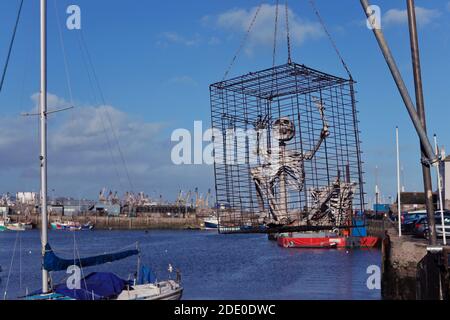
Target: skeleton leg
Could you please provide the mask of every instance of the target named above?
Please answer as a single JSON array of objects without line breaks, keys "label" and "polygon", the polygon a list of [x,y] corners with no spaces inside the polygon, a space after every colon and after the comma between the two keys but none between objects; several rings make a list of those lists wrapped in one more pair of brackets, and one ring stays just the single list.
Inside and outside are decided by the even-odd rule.
[{"label": "skeleton leg", "polygon": [[261,212],[264,212],[265,208],[264,201],[263,193],[261,187],[261,181],[253,175],[253,173],[252,171],[253,178],[255,185],[257,197],[258,203],[259,208]]},{"label": "skeleton leg", "polygon": [[280,210],[278,206],[278,202],[275,196],[274,188],[274,184],[272,181],[269,186],[267,191],[268,195],[269,204],[273,218],[275,221],[279,221],[279,217],[281,216]]}]

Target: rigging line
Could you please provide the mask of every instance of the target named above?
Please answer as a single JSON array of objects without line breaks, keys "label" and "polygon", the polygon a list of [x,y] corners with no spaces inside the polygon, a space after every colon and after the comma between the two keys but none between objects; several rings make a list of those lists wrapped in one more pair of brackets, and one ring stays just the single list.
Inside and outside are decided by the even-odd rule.
[{"label": "rigging line", "polygon": [[336,44],[327,27],[318,10],[314,0],[308,0],[311,5],[313,10],[329,39],[340,60],[348,75],[351,81],[353,79],[352,75]]},{"label": "rigging line", "polygon": [[132,191],[134,190],[134,187],[130,177],[130,175],[126,161],[121,146],[111,119],[110,114],[106,106],[106,100],[103,93],[102,89],[93,64],[92,59],[83,36],[83,30],[80,31],[81,38],[85,48],[88,58],[89,63],[90,63],[94,78],[102,100],[105,107],[105,112],[109,121],[111,128],[112,133],[116,143],[127,177],[129,183]]},{"label": "rigging line", "polygon": [[57,7],[56,0],[54,0],[54,8],[57,22],[59,37],[60,44],[63,56],[64,61],[65,73],[67,85],[67,87],[69,94],[71,106],[74,106],[74,102],[73,95],[72,86],[70,78],[69,65],[68,66],[67,54],[63,38],[63,34],[61,26],[61,22]]},{"label": "rigging line", "polygon": [[225,81],[228,76],[238,57],[245,45],[248,39],[253,28],[257,18],[261,10],[263,4],[261,3],[260,3],[250,24],[243,38],[239,47],[230,64],[223,77],[222,81]]},{"label": "rigging line", "polygon": [[286,0],[285,5],[285,10],[286,28],[287,38],[288,60],[288,64],[292,64],[292,60],[291,43],[290,31],[289,18],[289,11],[288,0]]},{"label": "rigging line", "polygon": [[13,265],[17,247],[18,240],[20,233],[21,232],[17,232],[15,241],[14,245],[13,254],[11,259],[10,266],[8,273],[7,281],[5,287],[4,296],[4,300],[6,300],[9,286],[9,284],[13,268]]},{"label": "rigging line", "polygon": [[[84,269],[81,263],[81,259],[77,244],[76,239],[75,232],[74,235],[74,262],[76,258],[76,254],[78,257],[79,265],[81,273],[85,287],[86,288],[87,288],[87,284],[86,279],[84,272]],[[75,262],[74,264],[76,264]]]},{"label": "rigging line", "polygon": [[13,34],[9,45],[8,52],[5,64],[0,82],[0,93],[2,91],[5,79],[9,64],[12,52],[13,47],[15,40],[20,19],[23,6],[24,0],[21,0],[15,24],[13,31]]},{"label": "rigging line", "polygon": [[[103,130],[105,135],[109,153],[111,158],[112,162],[120,187],[123,188],[122,181],[118,169],[118,167],[113,151],[112,143],[111,143],[109,135],[106,128],[105,123],[102,112],[99,110],[99,114],[101,121]],[[84,67],[88,76],[88,78],[93,97],[94,102],[96,105],[100,105],[95,90],[94,82],[93,82],[87,59],[85,56],[86,53],[84,52],[82,43],[81,42],[81,37],[78,38],[78,43],[80,50]]]}]

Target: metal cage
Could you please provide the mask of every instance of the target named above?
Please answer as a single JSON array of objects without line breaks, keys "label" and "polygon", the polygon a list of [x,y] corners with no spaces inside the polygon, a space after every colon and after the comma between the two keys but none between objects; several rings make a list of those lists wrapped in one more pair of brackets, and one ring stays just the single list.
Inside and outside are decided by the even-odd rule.
[{"label": "metal cage", "polygon": [[[215,179],[220,228],[221,233],[258,231],[268,226],[311,227],[339,227],[347,224],[349,215],[364,208],[363,176],[355,95],[353,80],[334,76],[294,63],[290,63],[210,85],[212,122],[214,133]],[[351,184],[351,194],[345,206],[338,203],[341,218],[329,219],[330,202],[336,201],[336,190],[343,192],[343,183]],[[321,206],[317,199],[322,194],[334,194],[334,198],[324,196]]]}]

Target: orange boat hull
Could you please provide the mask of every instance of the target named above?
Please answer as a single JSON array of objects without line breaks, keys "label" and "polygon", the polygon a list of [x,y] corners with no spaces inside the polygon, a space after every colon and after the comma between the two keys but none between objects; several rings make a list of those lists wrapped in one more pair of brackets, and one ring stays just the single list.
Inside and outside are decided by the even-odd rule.
[{"label": "orange boat hull", "polygon": [[375,237],[343,237],[338,236],[334,237],[303,237],[299,238],[293,237],[281,237],[277,239],[278,243],[281,247],[288,248],[372,248],[376,246],[379,239]]}]

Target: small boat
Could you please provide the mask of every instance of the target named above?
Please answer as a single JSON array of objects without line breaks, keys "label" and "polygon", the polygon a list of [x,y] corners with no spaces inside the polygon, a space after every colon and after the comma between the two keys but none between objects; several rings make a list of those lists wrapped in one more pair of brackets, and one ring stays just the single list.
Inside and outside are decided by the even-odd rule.
[{"label": "small boat", "polygon": [[219,221],[217,217],[212,216],[204,220],[204,228],[207,230],[217,230],[219,227]]},{"label": "small boat", "polygon": [[65,222],[58,221],[56,222],[52,222],[51,225],[52,230],[76,231],[88,231],[93,229],[94,225],[90,222],[87,223],[83,225],[79,224],[81,223],[71,221]]},{"label": "small boat", "polygon": [[242,231],[242,227],[240,226],[233,226],[219,225],[219,227],[218,228],[220,233],[229,233],[238,232]]},{"label": "small boat", "polygon": [[6,217],[1,220],[0,221],[0,231],[21,231],[19,232],[25,231],[27,230],[26,225],[27,224],[21,223],[12,223],[9,217]]},{"label": "small boat", "polygon": [[375,237],[363,236],[345,236],[330,232],[313,232],[309,233],[293,233],[279,234],[277,238],[278,245],[285,248],[322,248],[326,249],[341,248],[372,248],[376,246],[379,239]]},{"label": "small boat", "polygon": [[[149,268],[143,266],[140,271],[138,277],[132,281],[122,279],[113,273],[107,272],[95,272],[90,274],[79,281],[80,288],[69,288],[67,283],[47,287],[45,291],[38,291],[21,298],[28,300],[180,300],[183,293],[183,288],[181,285],[181,277],[177,270],[177,280],[157,281]],[[47,242],[45,249],[43,269],[47,272],[59,272],[68,270],[68,268],[73,267],[85,268],[121,260],[134,256],[140,256],[140,252],[138,249],[86,258],[70,259],[63,259],[57,256]],[[169,264],[169,272],[173,273],[173,268]]]},{"label": "small boat", "polygon": [[241,226],[223,224],[225,225],[220,224],[218,228],[219,229],[219,233],[225,234],[230,233],[246,233],[259,232],[263,232],[263,233],[267,231],[267,227],[263,225],[259,225],[255,226],[250,224],[240,225]]},{"label": "small boat", "polygon": [[12,231],[17,231],[22,232],[27,230],[25,224],[21,223],[10,223],[6,225],[7,230]]},{"label": "small boat", "polygon": [[149,301],[164,300],[180,300],[182,296],[183,290],[179,282],[172,280],[167,280],[169,281],[164,281],[153,284],[148,284],[131,286],[125,290],[123,290],[119,296],[114,300],[145,300]]}]

